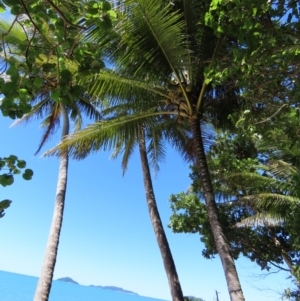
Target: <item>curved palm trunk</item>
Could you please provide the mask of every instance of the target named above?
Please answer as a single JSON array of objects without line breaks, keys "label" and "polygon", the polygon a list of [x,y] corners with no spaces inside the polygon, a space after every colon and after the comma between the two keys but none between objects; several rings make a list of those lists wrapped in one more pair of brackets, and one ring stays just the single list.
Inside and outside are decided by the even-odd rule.
[{"label": "curved palm trunk", "polygon": [[[49,235],[40,276],[37,286],[34,298],[34,301],[48,301],[49,296],[51,288],[53,275],[55,266],[58,248],[59,240],[62,224],[66,190],[67,182],[68,158],[68,153],[66,152],[61,154],[60,159],[59,173],[58,178],[56,196],[55,204],[52,222]],[[69,134],[69,121],[68,116],[66,110],[63,105],[60,105],[61,112],[63,120],[62,134],[62,138]]]},{"label": "curved palm trunk", "polygon": [[152,182],[150,170],[147,156],[146,145],[144,135],[144,131],[141,129],[139,133],[139,149],[142,167],[144,183],[145,190],[146,194],[146,198],[150,217],[157,241],[160,250],[168,280],[172,298],[173,301],[183,301],[184,299],[181,287],[172,255],[163,227],[160,217],[155,198]]},{"label": "curved palm trunk", "polygon": [[284,261],[288,267],[291,274],[291,275],[295,277],[295,281],[296,280],[298,285],[300,284],[296,274],[294,272],[293,265],[291,260],[289,256],[285,250],[281,243],[276,237],[273,230],[268,227],[266,228],[268,229],[272,239],[276,247],[280,249],[282,257]]},{"label": "curved palm trunk", "polygon": [[207,164],[202,138],[200,123],[198,119],[193,119],[191,122],[191,126],[196,155],[196,164],[201,178],[203,191],[207,209],[209,220],[213,234],[216,247],[220,256],[226,279],[231,301],[245,301],[236,269],[235,264],[230,252],[230,247],[222,229],[218,216],[217,207],[215,202],[213,189]]}]

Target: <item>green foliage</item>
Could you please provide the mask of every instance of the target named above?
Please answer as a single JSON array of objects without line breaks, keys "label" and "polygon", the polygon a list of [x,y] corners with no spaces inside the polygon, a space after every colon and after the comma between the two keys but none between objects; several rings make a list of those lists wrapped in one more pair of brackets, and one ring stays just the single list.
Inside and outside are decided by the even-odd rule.
[{"label": "green foliage", "polygon": [[[0,91],[4,96],[0,103],[0,109],[3,116],[7,116],[13,119],[20,118],[30,119],[33,111],[41,115],[48,114],[50,109],[46,102],[50,96],[55,103],[71,104],[75,98],[81,100],[80,109],[87,109],[89,116],[94,114],[86,97],[84,87],[78,84],[77,80],[88,70],[89,74],[99,71],[104,65],[100,58],[101,52],[97,46],[86,42],[81,43],[82,33],[89,30],[92,18],[94,29],[112,25],[112,20],[116,18],[108,1],[103,1],[86,3],[81,1],[63,2],[58,6],[50,0],[44,3],[34,0],[25,3],[21,1],[1,1],[0,6],[4,8],[4,4],[15,17],[10,21],[0,19],[0,32],[2,36],[2,49],[1,66]],[[26,162],[11,156],[0,160],[1,167],[8,170],[0,176],[0,184],[4,186],[11,185],[14,181],[14,175],[21,173],[24,180],[30,180],[34,174],[31,169],[25,169]],[[57,116],[51,115],[46,120],[45,125],[48,125],[40,146],[45,142],[57,123]],[[79,112],[79,106],[74,107],[69,111],[77,129],[81,126],[82,122]],[[98,9],[91,14],[91,7]],[[94,61],[100,62],[92,65],[88,62]],[[37,100],[42,101],[36,105]]]},{"label": "green foliage", "polygon": [[22,177],[26,180],[31,180],[31,179],[33,175],[33,171],[30,169],[23,169],[26,167],[26,163],[24,160],[18,159],[18,157],[14,155],[10,155],[9,157],[0,158],[0,170],[5,172],[0,175],[0,184],[4,187],[8,186],[13,184],[14,180],[14,175],[21,174],[22,174]]},{"label": "green foliage", "polygon": [[[15,17],[11,22],[0,19],[0,32],[2,36],[2,43],[3,55],[1,59],[1,68],[0,91],[4,96],[0,105],[3,116],[7,116],[13,119],[20,118],[31,110],[30,103],[38,94],[53,93],[55,101],[66,103],[73,97],[78,97],[78,90],[72,90],[72,80],[84,73],[98,72],[104,65],[100,58],[101,52],[97,46],[90,43],[81,42],[84,32],[105,27],[107,30],[117,18],[108,1],[103,0],[88,2],[82,1],[60,2],[59,7],[51,1],[43,3],[37,0],[31,0],[25,4],[21,1],[1,1],[0,6],[4,3]],[[70,65],[70,59],[74,60]],[[84,91],[83,86],[80,91]]]},{"label": "green foliage", "polygon": [[295,71],[299,66],[299,49],[298,45],[299,37],[299,9],[297,1],[281,0],[283,1],[261,1],[257,0],[253,1],[244,0],[238,1],[214,0],[211,4],[210,8],[205,17],[206,24],[214,29],[215,34],[221,36],[227,36],[231,37],[231,43],[227,57],[227,65],[225,60],[221,61],[216,59],[207,75],[211,82],[216,83],[220,83],[229,78],[235,78],[237,86],[243,90],[242,97],[250,102],[260,100],[264,102],[269,98],[270,103],[281,100],[285,103],[291,91],[290,89],[294,84],[298,83],[298,77]]},{"label": "green foliage", "polygon": [[299,301],[300,299],[300,289],[299,284],[297,285],[296,283],[296,288],[292,288],[291,290],[291,288],[285,289],[283,296],[283,299],[293,301]]},{"label": "green foliage", "polygon": [[[256,262],[264,269],[270,269],[270,264],[279,265],[283,262],[282,251],[287,253],[295,267],[299,262],[299,238],[297,227],[299,220],[298,199],[300,195],[299,119],[298,103],[299,95],[299,16],[297,1],[238,1],[216,0],[210,2],[192,1],[126,0],[122,12],[117,13],[108,1],[61,1],[58,7],[50,1],[28,0],[25,6],[23,1],[6,0],[0,3],[0,8],[4,9],[4,2],[15,16],[25,14],[27,18],[9,23],[1,22],[0,29],[2,35],[3,69],[6,73],[6,80],[0,78],[0,90],[4,97],[0,106],[3,115],[15,119],[27,114],[23,120],[29,120],[35,113],[46,118],[44,124],[46,128],[40,147],[55,129],[59,121],[58,109],[60,104],[68,106],[68,112],[80,126],[81,120],[75,118],[81,107],[74,105],[74,101],[92,99],[101,100],[102,120],[65,140],[55,152],[68,149],[74,157],[81,158],[100,148],[115,148],[114,157],[122,152],[124,169],[135,145],[138,128],[144,125],[149,145],[150,157],[154,163],[165,154],[161,137],[178,147],[190,133],[185,129],[195,117],[221,130],[207,154],[216,197],[220,221],[231,245],[234,258],[244,255]],[[199,176],[194,169],[192,175],[193,193],[171,196],[171,226],[174,232],[186,232],[199,233],[206,248],[202,253],[207,259],[217,254],[205,206]],[[176,142],[170,129],[176,127],[183,138]],[[105,68],[102,56],[115,66],[109,70]],[[8,186],[13,179],[9,173],[1,182]],[[33,174],[26,169],[22,176],[27,180]],[[24,162],[16,162],[16,168],[25,169]],[[269,225],[276,217],[277,227]],[[246,224],[252,227],[236,228]],[[276,238],[281,247],[273,243]],[[296,268],[293,273],[298,276]]]},{"label": "green foliage", "polygon": [[[300,246],[296,229],[299,222],[299,206],[300,202],[294,180],[295,168],[289,164],[279,160],[275,161],[274,152],[271,160],[270,154],[266,160],[269,151],[263,152],[257,147],[250,135],[230,135],[222,133],[216,137],[207,154],[216,197],[219,201],[218,205],[219,219],[230,244],[232,254],[235,259],[242,255],[257,263],[263,269],[269,270],[272,265],[278,267],[286,260],[282,253],[287,255],[293,267],[299,266],[300,257]],[[217,253],[203,199],[201,179],[194,169],[191,175],[193,183],[189,193],[181,193],[170,197],[172,213],[170,220],[170,226],[174,232],[198,233],[205,246],[203,253],[204,257],[211,258]],[[297,271],[293,269],[292,273],[298,280]]]},{"label": "green foliage", "polygon": [[6,210],[9,206],[10,208],[11,201],[6,199],[7,200],[0,201],[0,218],[2,218],[5,214],[5,208]]},{"label": "green foliage", "polygon": [[[0,172],[1,170],[0,179],[0,185],[4,187],[11,185],[14,183],[14,176],[20,174],[22,174],[23,179],[27,180],[31,180],[33,175],[33,171],[30,169],[25,169],[26,167],[26,162],[23,160],[14,155],[10,155],[9,157],[0,158]],[[0,201],[0,217],[3,217],[5,213],[5,209],[6,209],[10,206],[11,202],[10,200],[2,200],[4,201]]]}]

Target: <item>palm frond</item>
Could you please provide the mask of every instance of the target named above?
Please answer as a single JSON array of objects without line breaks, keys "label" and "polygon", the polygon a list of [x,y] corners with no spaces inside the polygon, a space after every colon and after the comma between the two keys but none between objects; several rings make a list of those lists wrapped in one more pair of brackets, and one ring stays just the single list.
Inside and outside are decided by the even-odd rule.
[{"label": "palm frond", "polygon": [[177,2],[176,8],[179,8],[179,11],[183,13],[186,26],[186,33],[188,37],[190,53],[190,61],[191,71],[189,75],[190,80],[194,86],[201,86],[203,82],[204,76],[204,68],[210,63],[217,39],[213,32],[210,28],[205,25],[204,17],[209,8],[209,3],[204,1],[190,0],[183,0]]},{"label": "palm frond", "polygon": [[164,118],[162,127],[163,129],[164,139],[181,154],[182,158],[187,162],[193,162],[195,159],[194,145],[191,132],[189,127],[184,123],[179,123],[178,120],[169,116],[165,116],[169,118]]},{"label": "palm frond", "polygon": [[[114,62],[116,69],[120,68],[127,71],[130,74],[138,75],[143,78],[147,78],[147,74],[151,73],[157,78],[165,77],[167,73],[168,78],[172,72],[177,73],[177,69],[182,65],[182,62],[187,62],[188,55],[189,53],[184,32],[185,25],[181,15],[177,12],[172,12],[172,6],[159,0],[141,0],[135,1],[129,0],[124,2],[124,6],[129,9],[124,18],[120,17],[120,21],[113,30],[116,34],[111,34],[105,55],[110,60]],[[97,42],[102,43],[101,38]]]},{"label": "palm frond", "polygon": [[287,195],[286,195],[274,193],[258,193],[260,194],[244,196],[240,198],[239,198],[238,202],[241,203],[248,205],[253,208],[257,208],[261,210],[267,210],[270,212],[282,212],[286,209],[288,209],[291,205],[296,204],[300,204],[300,198]]},{"label": "palm frond", "polygon": [[74,124],[74,131],[78,131],[82,128],[83,120],[83,119],[80,108],[79,108],[78,104],[73,104],[71,108],[69,108],[70,114],[69,112],[70,119]]},{"label": "palm frond", "polygon": [[34,120],[42,118],[46,115],[50,114],[53,108],[53,104],[50,100],[50,96],[48,95],[43,96],[45,97],[36,97],[35,100],[39,98],[39,103],[38,101],[36,105],[32,106],[31,111],[23,116],[22,118],[15,121],[12,125],[12,126],[16,126],[22,124],[22,123],[26,124]]},{"label": "palm frond", "polygon": [[268,169],[274,176],[288,180],[293,174],[298,173],[298,169],[294,166],[291,166],[293,165],[282,160],[270,160],[268,163]]},{"label": "palm frond", "polygon": [[106,150],[118,148],[124,143],[120,143],[120,141],[126,141],[128,137],[136,135],[136,126],[143,124],[143,122],[151,123],[151,117],[159,114],[152,109],[145,112],[133,114],[129,116],[122,116],[109,120],[105,120],[94,123],[83,130],[75,133],[67,137],[56,147],[46,152],[45,155],[59,155],[60,151],[64,151],[69,150],[71,156],[77,159],[82,159],[92,152],[96,152],[101,148]]},{"label": "palm frond", "polygon": [[134,151],[137,141],[137,134],[138,130],[139,129],[135,128],[135,134],[130,136],[127,136],[125,141],[119,141],[117,145],[114,149],[113,154],[112,152],[111,158],[115,159],[116,158],[121,154],[123,154],[122,159],[122,165],[123,175],[124,175],[128,168],[128,166],[129,160]]},{"label": "palm frond", "polygon": [[281,225],[284,221],[284,217],[279,214],[263,213],[258,213],[252,216],[251,216],[244,219],[240,222],[236,224],[236,227],[249,227],[266,226],[270,226],[272,227]]},{"label": "palm frond", "polygon": [[59,126],[60,122],[60,113],[59,104],[55,104],[57,105],[53,106],[53,109],[50,115],[44,120],[42,124],[45,128],[45,130],[42,136],[40,143],[36,152],[35,155],[39,152],[44,145],[49,139],[56,131]]},{"label": "palm frond", "polygon": [[170,98],[167,94],[165,89],[158,83],[148,84],[150,83],[141,80],[108,70],[102,70],[99,74],[91,76],[84,77],[80,80],[80,84],[86,85],[89,95],[100,98],[104,98],[104,100],[107,96],[110,100],[110,105],[115,105],[120,99],[130,101],[133,95],[135,95],[134,101],[137,95],[140,95],[146,92],[152,94],[161,96],[166,99]]},{"label": "palm frond", "polygon": [[94,121],[100,120],[101,116],[102,116],[99,110],[97,109],[96,104],[92,99],[86,97],[88,96],[84,95],[80,98],[78,100],[73,102],[69,107],[70,114],[70,118],[74,123],[74,131],[78,131],[82,128],[83,120],[82,112],[83,113],[91,120],[96,120]]},{"label": "palm frond", "polygon": [[[276,187],[279,189],[283,182],[271,177],[264,176],[258,173],[254,172],[241,172],[239,173],[234,173],[227,176],[226,175],[226,179],[230,182],[233,183],[239,187],[247,188],[260,187]],[[263,166],[257,166],[257,169],[261,168],[262,170]]]},{"label": "palm frond", "polygon": [[0,18],[0,33],[2,37],[2,39],[16,50],[15,46],[17,47],[24,44],[25,43],[27,39],[27,35],[26,34],[20,25],[16,22],[13,25],[13,19],[8,19],[1,17]]},{"label": "palm frond", "polygon": [[166,149],[165,142],[163,139],[162,130],[159,123],[153,126],[148,128],[146,132],[147,151],[149,162],[150,160],[150,165],[153,169],[155,173],[159,172],[160,168],[159,167],[159,162],[161,162],[164,160],[165,156]]},{"label": "palm frond", "polygon": [[78,100],[76,103],[80,111],[85,113],[85,114],[89,119],[94,120],[99,120],[101,117],[102,116],[100,111],[98,110],[97,106],[97,102],[95,102],[92,98],[88,98],[85,96],[84,96],[79,99]]}]

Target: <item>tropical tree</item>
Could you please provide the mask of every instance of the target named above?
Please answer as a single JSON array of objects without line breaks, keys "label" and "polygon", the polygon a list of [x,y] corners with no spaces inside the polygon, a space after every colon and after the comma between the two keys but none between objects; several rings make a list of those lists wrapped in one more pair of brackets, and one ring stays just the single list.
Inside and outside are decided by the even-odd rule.
[{"label": "tropical tree", "polygon": [[[36,153],[38,153],[51,136],[56,131],[62,119],[62,125],[61,140],[69,134],[70,120],[74,122],[74,126],[75,130],[79,130],[83,123],[83,119],[82,114],[86,114],[90,118],[95,119],[99,119],[100,115],[94,104],[91,100],[84,92],[81,86],[76,85],[76,76],[78,76],[80,71],[80,64],[75,60],[73,60],[67,55],[71,49],[69,44],[60,43],[55,54],[52,54],[53,47],[46,47],[45,39],[58,46],[56,38],[49,29],[45,29],[43,33],[37,34],[32,33],[30,28],[25,30],[26,17],[24,23],[20,23],[9,25],[2,19],[0,23],[2,32],[14,25],[14,30],[9,30],[6,34],[6,46],[10,48],[10,53],[3,58],[4,62],[10,64],[7,74],[13,77],[17,77],[19,82],[23,84],[19,89],[19,97],[25,99],[30,103],[31,107],[30,111],[21,118],[15,122],[15,124],[26,123],[34,119],[41,118],[45,118],[41,124],[45,129]],[[41,273],[35,294],[34,300],[39,301],[46,301],[49,297],[56,260],[60,234],[62,226],[65,198],[67,183],[68,164],[69,158],[68,152],[61,152],[55,204],[52,222]],[[40,53],[38,57],[28,63],[27,53],[23,53],[23,46],[28,48],[32,46],[44,49],[45,53]],[[32,35],[35,35],[35,42],[32,42]],[[47,28],[45,23],[42,27]]]},{"label": "tropical tree", "polygon": [[[3,116],[8,117],[13,119],[17,116],[22,117],[24,113],[28,112],[30,110],[30,106],[27,102],[22,100],[16,101],[11,98],[10,97],[15,93],[18,93],[18,91],[14,91],[13,87],[9,81],[9,74],[5,74],[1,71],[0,80],[0,87],[2,97],[0,101],[0,110]],[[0,168],[1,172],[0,177],[0,185],[4,187],[8,186],[13,184],[15,175],[22,174],[23,179],[28,180],[32,179],[33,174],[33,170],[26,168],[26,161],[19,158],[15,155],[9,155],[9,156],[0,158]],[[3,217],[5,214],[5,210],[10,206],[11,200],[6,199],[0,201],[0,217]],[[9,24],[3,22],[0,29],[2,36],[5,36],[5,34],[9,28]],[[15,38],[13,34],[8,37],[4,37],[3,40],[10,40],[10,43]],[[3,86],[6,84],[11,87],[8,89],[3,89]],[[5,66],[5,62],[1,62],[1,58],[0,60],[1,67]],[[8,101],[7,102],[7,98],[10,98]],[[13,28],[11,31],[15,31]]]},{"label": "tropical tree", "polygon": [[[160,216],[154,192],[150,169],[150,165],[155,171],[159,170],[159,162],[165,155],[165,142],[170,142],[181,152],[185,153],[186,159],[191,159],[191,155],[189,149],[189,134],[183,125],[179,124],[173,119],[168,117],[163,119],[156,116],[149,118],[143,122],[139,119],[132,117],[128,112],[133,110],[137,104],[129,105],[127,104],[114,107],[110,107],[101,110],[103,120],[98,123],[93,124],[81,131],[70,135],[67,139],[75,139],[80,142],[80,150],[70,149],[70,154],[77,159],[81,159],[92,151],[96,151],[103,148],[105,149],[109,148],[114,150],[112,158],[115,158],[122,154],[122,166],[124,173],[127,169],[128,161],[136,145],[139,150],[141,163],[143,174],[144,186],[149,214],[159,248],[161,253],[173,300],[182,300],[184,299],[177,271]],[[144,109],[149,109],[149,103],[145,102],[143,105]],[[99,126],[101,122],[101,131],[99,131]],[[131,122],[127,121],[131,118]]]},{"label": "tropical tree", "polygon": [[166,235],[163,226],[159,213],[154,192],[148,160],[144,129],[141,125],[138,132],[138,143],[143,174],[144,186],[146,194],[146,198],[150,217],[157,241],[160,250],[168,280],[171,292],[172,300],[180,301],[184,300],[184,298],[176,268]]},{"label": "tropical tree", "polygon": [[[212,174],[214,189],[220,210],[220,220],[231,246],[231,252],[236,259],[242,254],[258,264],[261,268],[269,270],[271,266],[290,272],[295,278],[296,283],[299,283],[299,242],[296,228],[299,222],[299,197],[298,184],[299,174],[298,163],[299,146],[294,133],[298,130],[299,120],[293,113],[295,110],[291,108],[291,112],[276,118],[280,127],[276,128],[266,125],[262,131],[263,135],[254,134],[246,135],[244,131],[237,135],[229,135],[223,132],[217,136],[207,155]],[[193,185],[188,194],[182,193],[170,197],[172,212],[170,227],[176,232],[199,233],[205,246],[202,254],[207,258],[212,258],[217,252],[209,227],[208,219],[203,202],[203,191],[201,187],[201,179],[195,168],[192,174]],[[290,162],[283,162],[282,157]],[[253,142],[257,141],[257,145]]]},{"label": "tropical tree", "polygon": [[[51,135],[54,134],[61,120],[62,121],[61,140],[69,134],[70,122],[70,118],[78,129],[82,121],[82,114],[86,114],[91,118],[98,119],[100,115],[94,106],[86,98],[74,99],[73,103],[67,106],[60,103],[57,103],[50,97],[46,95],[44,99],[37,98],[37,105],[33,106],[31,112],[25,115],[19,122],[27,122],[37,117],[41,118],[45,117],[43,124],[46,128],[37,152],[39,151]],[[51,226],[41,271],[35,294],[34,300],[39,301],[44,300],[48,300],[51,288],[56,259],[58,250],[59,240],[63,219],[63,215],[65,203],[65,197],[67,186],[67,181],[69,157],[68,152],[62,152],[59,158],[60,162],[55,201],[55,205],[53,215]]]},{"label": "tropical tree", "polygon": [[[220,220],[231,246],[231,251],[235,259],[242,255],[257,263],[263,269],[269,270],[272,266],[287,271],[286,267],[282,266],[283,262],[287,264],[288,270],[293,274],[298,262],[299,251],[296,240],[290,239],[297,236],[294,227],[297,223],[297,216],[299,200],[298,196],[285,195],[288,184],[253,171],[251,172],[237,172],[225,180],[222,175],[214,176],[214,187],[219,199],[218,206],[220,210]],[[170,225],[175,233],[183,232],[192,233],[199,233],[204,244],[203,257],[212,259],[217,252],[211,233],[207,215],[203,201],[203,194],[198,175],[195,171],[193,175],[193,190],[189,194],[181,193],[170,197],[172,212]],[[222,189],[218,191],[218,184],[227,183]],[[271,169],[266,166],[264,168],[269,173]],[[218,169],[220,165],[212,165]]]},{"label": "tropical tree", "polygon": [[[109,32],[104,33],[93,30],[88,33],[87,38],[100,44],[107,59],[114,66],[113,70],[104,71],[95,76],[82,79],[82,83],[89,85],[88,90],[91,95],[104,98],[109,96],[111,100],[110,105],[123,103],[130,93],[147,93],[147,96],[156,96],[151,108],[146,110],[141,106],[139,110],[134,110],[129,118],[120,120],[123,125],[138,119],[142,123],[152,116],[162,116],[169,115],[188,126],[191,132],[197,166],[201,176],[209,219],[224,270],[231,300],[244,300],[242,291],[230,249],[219,220],[204,149],[200,122],[217,117],[220,125],[234,108],[239,106],[233,87],[233,83],[228,81],[227,85],[217,86],[212,86],[206,78],[206,74],[213,61],[218,57],[223,57],[232,42],[224,37],[217,38],[210,29],[204,25],[204,15],[210,6],[208,2],[175,0],[171,3],[163,0],[152,1],[146,0],[131,1],[122,2],[123,14],[120,12],[120,19],[116,26]],[[75,156],[79,156],[84,147],[76,135],[65,140],[60,148],[69,147]],[[92,130],[101,132],[106,125],[99,123],[94,126]],[[143,102],[144,98],[134,98],[134,102]]]}]

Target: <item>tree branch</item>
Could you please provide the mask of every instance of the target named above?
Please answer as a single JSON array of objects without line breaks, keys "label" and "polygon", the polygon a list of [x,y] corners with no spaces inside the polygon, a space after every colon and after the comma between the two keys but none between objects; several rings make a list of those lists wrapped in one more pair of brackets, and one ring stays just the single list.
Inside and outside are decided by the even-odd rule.
[{"label": "tree branch", "polygon": [[285,104],[281,106],[273,115],[262,121],[255,123],[255,125],[258,124],[263,123],[269,121],[270,121],[270,119],[274,117],[276,115],[286,106],[288,105],[286,104]]},{"label": "tree branch", "polygon": [[87,30],[85,29],[87,28],[79,25],[74,24],[68,20],[60,9],[50,0],[45,0],[49,5],[53,7],[64,21],[64,22],[73,27],[78,28],[83,30]]}]

